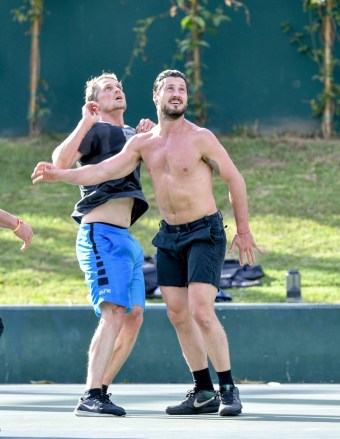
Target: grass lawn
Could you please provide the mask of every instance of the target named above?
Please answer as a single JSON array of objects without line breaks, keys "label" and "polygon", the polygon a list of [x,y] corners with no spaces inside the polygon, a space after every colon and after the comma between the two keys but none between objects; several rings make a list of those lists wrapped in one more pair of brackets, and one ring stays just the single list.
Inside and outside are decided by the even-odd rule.
[{"label": "grass lawn", "polygon": [[[340,303],[340,200],[340,140],[329,141],[283,137],[253,138],[224,138],[220,139],[244,177],[248,188],[251,227],[257,243],[264,251],[263,255],[257,254],[257,262],[261,264],[265,273],[261,286],[227,290],[235,302],[286,302],[285,275],[288,269],[298,268],[302,279],[302,298],[304,302],[331,303]],[[0,139],[0,207],[21,217],[32,225],[35,233],[31,247],[23,255],[19,251],[21,244],[9,230],[0,230],[0,304],[87,304],[87,290],[75,256],[75,242],[77,225],[70,217],[73,207],[79,196],[79,188],[61,183],[32,185],[30,181],[30,175],[36,163],[41,160],[50,160],[52,151],[65,136],[42,136],[36,139]],[[151,206],[148,212],[132,229],[134,236],[140,240],[146,255],[155,253],[150,241],[157,230],[160,220],[149,178],[144,169],[142,175],[143,188]],[[228,226],[227,233],[230,242],[235,231],[235,226],[226,187],[216,176],[214,190],[218,205]],[[238,254],[227,254],[228,258],[236,258]]]}]

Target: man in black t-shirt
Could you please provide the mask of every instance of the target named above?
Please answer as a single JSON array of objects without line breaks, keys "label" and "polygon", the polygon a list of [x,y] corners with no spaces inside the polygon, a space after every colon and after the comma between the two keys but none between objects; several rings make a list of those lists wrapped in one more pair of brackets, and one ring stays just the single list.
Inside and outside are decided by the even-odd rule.
[{"label": "man in black t-shirt", "polygon": [[[80,267],[84,272],[94,310],[100,321],[91,343],[89,353],[86,389],[74,412],[78,416],[125,415],[125,410],[112,403],[107,392],[108,387],[129,355],[134,345],[142,323],[145,304],[145,290],[142,266],[144,258],[142,248],[138,242],[129,232],[129,227],[149,209],[140,184],[140,164],[134,171],[126,177],[93,186],[80,186],[81,198],[76,205],[72,216],[79,224],[76,249]],[[64,142],[56,148],[52,156],[54,164],[61,168],[67,169],[76,164],[80,166],[98,163],[120,152],[128,139],[138,132],[149,131],[155,124],[146,118],[141,120],[136,130],[124,124],[123,114],[126,109],[126,101],[122,86],[114,73],[104,73],[86,83],[85,104],[82,110],[82,118],[76,128]]]}]

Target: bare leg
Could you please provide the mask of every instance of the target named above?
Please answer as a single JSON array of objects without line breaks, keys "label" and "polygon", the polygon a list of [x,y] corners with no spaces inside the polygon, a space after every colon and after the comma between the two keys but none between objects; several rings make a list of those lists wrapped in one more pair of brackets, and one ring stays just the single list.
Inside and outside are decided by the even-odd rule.
[{"label": "bare leg", "polygon": [[104,374],[108,364],[117,338],[120,330],[124,322],[125,314],[125,308],[104,301],[101,306],[102,316],[91,342],[88,355],[88,367],[86,389],[97,388],[101,388]]},{"label": "bare leg", "polygon": [[115,342],[113,351],[104,375],[102,384],[109,386],[130,354],[134,346],[143,321],[143,315],[144,309],[140,306],[133,306],[130,313],[126,314],[123,325]]},{"label": "bare leg", "polygon": [[198,283],[193,282],[189,284],[188,291],[188,300],[190,312],[200,329],[207,351],[209,357],[213,365],[216,372],[226,371],[231,369],[229,349],[227,337],[225,332],[215,312],[214,303],[217,288],[210,284]]},{"label": "bare leg", "polygon": [[208,363],[207,354],[203,338],[199,327],[193,317],[189,309],[188,294],[188,288],[166,287],[161,287],[162,295],[167,307],[168,316],[176,331],[183,354],[191,371],[195,371],[204,369],[208,367]]}]

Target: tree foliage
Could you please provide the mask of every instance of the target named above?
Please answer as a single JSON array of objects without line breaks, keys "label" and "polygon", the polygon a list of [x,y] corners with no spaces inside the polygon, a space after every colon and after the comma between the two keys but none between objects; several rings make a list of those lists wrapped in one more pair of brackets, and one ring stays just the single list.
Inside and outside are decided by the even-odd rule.
[{"label": "tree foliage", "polygon": [[339,69],[340,61],[335,55],[334,46],[338,38],[337,31],[337,26],[340,22],[340,0],[303,0],[303,9],[308,14],[309,24],[303,28],[303,31],[297,31],[292,27],[290,23],[282,23],[282,29],[291,37],[290,42],[297,46],[299,52],[304,54],[318,65],[318,74],[312,77],[318,80],[323,84],[322,92],[310,102],[313,113],[322,119],[321,130],[324,138],[330,138],[334,129],[334,115],[340,115],[340,84],[335,81],[336,73]]},{"label": "tree foliage", "polygon": [[29,133],[31,137],[40,133],[40,128],[39,121],[44,114],[49,111],[45,108],[42,108],[42,104],[46,102],[45,96],[43,90],[47,90],[47,83],[40,78],[40,33],[44,10],[44,4],[43,0],[22,0],[22,3],[20,7],[12,10],[13,20],[17,21],[21,24],[28,24],[29,28],[28,33],[31,37],[30,63],[29,72],[29,91],[30,95],[29,100],[28,116],[29,126]]},{"label": "tree foliage", "polygon": [[246,6],[241,2],[234,0],[223,0],[220,5],[213,9],[209,7],[208,0],[170,0],[170,7],[162,13],[156,16],[151,16],[138,20],[135,28],[133,29],[136,34],[136,41],[130,61],[125,71],[125,75],[129,75],[134,61],[138,56],[147,61],[145,50],[148,42],[148,31],[155,21],[166,17],[170,17],[179,21],[180,29],[182,37],[176,39],[176,51],[173,55],[172,60],[172,68],[178,60],[184,61],[184,71],[188,78],[191,85],[191,93],[189,99],[189,112],[194,118],[195,122],[202,126],[206,123],[208,103],[205,99],[203,93],[203,76],[202,72],[205,66],[202,60],[202,53],[203,49],[211,47],[205,37],[209,33],[216,33],[219,26],[231,19],[226,14],[226,8],[233,8],[236,10],[243,8],[245,12],[247,21],[249,21],[249,12]]}]

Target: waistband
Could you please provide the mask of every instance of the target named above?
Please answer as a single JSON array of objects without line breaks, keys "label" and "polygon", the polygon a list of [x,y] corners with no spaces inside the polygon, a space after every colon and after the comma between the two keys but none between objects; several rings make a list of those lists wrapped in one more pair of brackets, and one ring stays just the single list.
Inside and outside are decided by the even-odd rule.
[{"label": "waistband", "polygon": [[103,222],[94,222],[94,224],[101,224],[106,225],[112,227],[114,227],[120,229],[127,230],[128,228],[129,227],[125,227],[114,224]]},{"label": "waistband", "polygon": [[211,224],[213,220],[217,219],[219,220],[223,220],[222,213],[218,210],[217,212],[211,215],[207,216],[205,216],[197,220],[187,223],[175,225],[170,225],[163,220],[160,221],[160,228],[169,232],[180,232],[187,231],[191,230],[200,225],[205,224]]},{"label": "waistband", "polygon": [[95,230],[99,231],[100,230],[107,231],[107,233],[112,232],[114,232],[120,234],[125,235],[130,233],[128,228],[126,228],[112,224],[103,222],[93,222],[89,223],[81,223],[78,228],[81,228],[85,230]]}]

